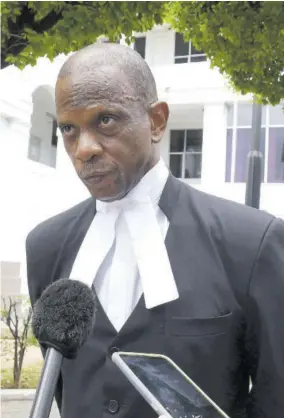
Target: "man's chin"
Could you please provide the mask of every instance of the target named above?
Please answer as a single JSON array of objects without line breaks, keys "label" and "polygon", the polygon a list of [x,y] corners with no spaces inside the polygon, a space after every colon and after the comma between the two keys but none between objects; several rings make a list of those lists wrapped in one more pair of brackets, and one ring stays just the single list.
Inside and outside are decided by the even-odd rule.
[{"label": "man's chin", "polygon": [[96,186],[91,187],[87,186],[88,189],[91,195],[94,199],[99,200],[105,202],[110,202],[122,199],[126,194],[125,192],[121,190],[117,190],[117,189],[113,187],[112,188],[106,187],[108,188],[94,187]]}]

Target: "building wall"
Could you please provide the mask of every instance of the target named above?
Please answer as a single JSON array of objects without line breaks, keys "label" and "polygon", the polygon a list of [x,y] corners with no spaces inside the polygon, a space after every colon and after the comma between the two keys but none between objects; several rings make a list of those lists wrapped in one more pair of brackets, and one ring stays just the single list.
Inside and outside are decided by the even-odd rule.
[{"label": "building wall", "polygon": [[55,168],[56,162],[56,147],[52,145],[51,139],[52,135],[53,121],[56,119],[54,92],[54,88],[50,86],[40,86],[32,92],[33,110],[31,116],[31,125],[29,141],[29,152],[31,157],[34,148],[35,154],[33,157],[36,161]]},{"label": "building wall", "polygon": [[[1,234],[0,239],[0,261],[22,262],[23,289],[26,293],[25,250],[25,238],[29,230],[43,220],[70,207],[89,196],[88,192],[78,179],[65,152],[60,135],[57,150],[51,147],[51,122],[50,115],[55,115],[54,102],[54,88],[57,74],[66,57],[60,56],[51,63],[46,59],[39,59],[36,68],[28,67],[22,72],[14,68],[3,69],[0,74],[1,102],[0,135],[0,184],[1,202],[5,202],[0,209]],[[192,180],[184,180],[196,188],[225,198],[244,203],[245,191],[245,183],[225,183],[226,157],[227,102],[244,102],[251,100],[250,96],[244,97],[233,93],[217,70],[211,70],[208,62],[189,64],[174,64],[174,52],[175,34],[167,28],[159,28],[147,33],[146,58],[156,79],[160,99],[168,101],[170,108],[170,119],[160,149],[163,159],[169,165],[170,129],[203,129],[202,179]],[[262,185],[261,208],[284,218],[284,183],[266,183]],[[27,158],[29,150],[31,134],[42,139],[41,163],[32,161]]]}]

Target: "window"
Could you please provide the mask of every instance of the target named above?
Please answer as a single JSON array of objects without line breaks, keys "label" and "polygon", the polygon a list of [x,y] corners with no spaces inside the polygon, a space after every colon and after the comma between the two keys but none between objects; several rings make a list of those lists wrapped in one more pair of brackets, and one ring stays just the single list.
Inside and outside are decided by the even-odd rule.
[{"label": "window", "polygon": [[170,133],[170,170],[175,177],[181,178],[194,179],[201,178],[202,149],[202,144],[203,130],[201,129],[195,130],[172,130]]},{"label": "window", "polygon": [[134,43],[134,50],[138,52],[141,56],[141,57],[145,59],[146,40],[146,39],[145,35],[144,37],[136,37]]},{"label": "window", "polygon": [[[235,104],[229,104],[227,119],[227,137],[225,182],[245,182],[247,170],[247,157],[251,148],[252,134],[252,104],[247,103]],[[276,106],[267,106],[262,108],[262,120],[260,148],[264,158],[264,168],[262,177],[262,181],[275,183],[284,182],[284,115],[283,104]]]},{"label": "window", "polygon": [[52,133],[51,142],[52,146],[57,147],[58,138],[57,133],[57,124],[56,120],[53,120],[52,125]]},{"label": "window", "polygon": [[32,160],[39,163],[41,155],[41,139],[31,134],[29,142],[28,157],[31,161]]},{"label": "window", "polygon": [[194,46],[191,41],[189,42],[185,42],[182,34],[176,32],[175,37],[175,63],[177,64],[181,63],[196,62],[206,61],[206,55],[201,51],[197,50]]}]

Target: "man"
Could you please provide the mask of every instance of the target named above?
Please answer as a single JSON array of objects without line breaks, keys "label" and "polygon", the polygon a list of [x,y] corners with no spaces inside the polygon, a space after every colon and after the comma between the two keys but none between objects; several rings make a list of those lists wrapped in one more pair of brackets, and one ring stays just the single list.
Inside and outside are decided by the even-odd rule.
[{"label": "man", "polygon": [[[95,329],[76,359],[64,361],[57,393],[62,418],[99,418],[114,415],[118,418],[135,418],[155,417],[154,413],[111,361],[110,354],[115,350],[162,353],[173,359],[230,417],[269,418],[282,418],[284,409],[284,332],[282,321],[284,314],[284,223],[271,215],[196,191],[173,177],[159,157],[158,145],[166,128],[169,112],[167,104],[158,101],[155,82],[146,62],[133,50],[118,45],[104,44],[87,47],[69,58],[59,73],[56,89],[57,116],[66,149],[79,176],[89,190],[92,197],[79,205],[42,223],[30,233],[27,239],[28,282],[32,304],[38,299],[46,286],[62,277],[79,278],[92,286],[98,297],[98,309]],[[250,378],[253,387],[249,393]]]}]

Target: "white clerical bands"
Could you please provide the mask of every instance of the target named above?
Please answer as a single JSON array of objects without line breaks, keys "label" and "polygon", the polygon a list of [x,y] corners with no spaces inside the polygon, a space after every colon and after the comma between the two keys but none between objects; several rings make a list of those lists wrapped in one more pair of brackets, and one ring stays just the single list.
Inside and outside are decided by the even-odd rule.
[{"label": "white clerical bands", "polygon": [[144,294],[146,307],[150,309],[154,307],[179,298],[178,292],[165,245],[157,220],[155,210],[151,200],[149,196],[145,194],[141,197],[141,190],[138,198],[135,193],[118,201],[107,203],[97,201],[97,212],[92,222],[80,249],[74,264],[70,277],[74,279],[84,280],[87,284],[91,286],[100,266],[113,244],[115,237],[115,225],[121,210],[126,221],[131,238]]}]

